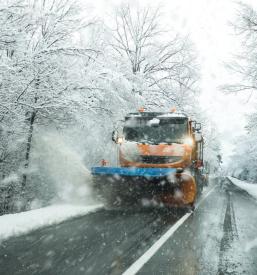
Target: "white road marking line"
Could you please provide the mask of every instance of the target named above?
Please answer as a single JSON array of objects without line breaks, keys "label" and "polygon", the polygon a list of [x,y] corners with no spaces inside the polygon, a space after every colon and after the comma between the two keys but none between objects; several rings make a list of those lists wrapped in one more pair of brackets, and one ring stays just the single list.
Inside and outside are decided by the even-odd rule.
[{"label": "white road marking line", "polygon": [[[133,275],[137,273],[151,258],[162,246],[175,232],[190,216],[193,212],[185,214],[182,218],[181,218],[163,235],[146,251],[143,255],[130,266],[127,270],[122,273],[122,275]],[[196,210],[202,202],[206,199],[215,188],[214,186],[210,191],[207,192],[207,193],[196,206]]]},{"label": "white road marking line", "polygon": [[216,187],[215,185],[214,187],[204,194],[203,193],[204,197],[196,204],[196,210],[200,205],[210,194],[211,193],[213,192]]}]

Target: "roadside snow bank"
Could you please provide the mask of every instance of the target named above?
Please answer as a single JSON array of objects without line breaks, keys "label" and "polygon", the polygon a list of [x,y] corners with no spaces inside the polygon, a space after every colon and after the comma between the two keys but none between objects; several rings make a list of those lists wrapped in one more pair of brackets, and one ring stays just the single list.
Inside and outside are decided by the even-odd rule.
[{"label": "roadside snow bank", "polygon": [[257,184],[249,183],[245,181],[242,181],[232,177],[228,177],[232,182],[234,184],[240,188],[244,190],[248,193],[253,197],[256,199],[257,199]]},{"label": "roadside snow bank", "polygon": [[74,205],[65,204],[61,205],[54,205],[42,208],[15,214],[9,214],[0,216],[0,241],[1,241],[10,237],[22,235],[34,230],[48,226],[60,223],[63,221],[76,217],[82,216],[91,212],[93,212],[103,207],[100,204],[96,205],[82,206],[84,205]]},{"label": "roadside snow bank", "polygon": [[[244,181],[242,181],[232,177],[228,177],[229,180],[234,184],[240,188],[244,190],[250,195],[257,200],[257,184],[251,183]],[[254,239],[245,243],[244,248],[245,252],[247,252],[256,247],[257,245],[257,238]]]}]

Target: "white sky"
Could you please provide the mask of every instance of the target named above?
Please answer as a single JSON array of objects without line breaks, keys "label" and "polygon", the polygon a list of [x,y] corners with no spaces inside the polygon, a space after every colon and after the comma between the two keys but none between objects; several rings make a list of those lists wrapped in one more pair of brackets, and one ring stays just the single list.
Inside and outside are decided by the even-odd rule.
[{"label": "white sky", "polygon": [[[202,94],[200,102],[202,107],[217,125],[222,139],[223,156],[226,163],[233,149],[234,138],[238,135],[244,133],[245,115],[253,110],[253,104],[251,100],[247,103],[248,95],[243,94],[226,96],[218,90],[218,86],[233,80],[231,75],[224,67],[223,63],[229,61],[232,55],[240,46],[240,42],[239,37],[234,36],[233,29],[228,23],[234,20],[238,9],[236,2],[231,0],[136,0],[131,0],[131,4],[138,4],[142,5],[146,4],[155,5],[161,4],[164,7],[165,15],[162,20],[166,27],[174,30],[185,35],[189,35],[194,44],[198,52],[202,78],[201,83]],[[122,2],[122,0],[96,0],[88,2],[95,7],[96,13],[100,16],[111,10],[112,7]],[[250,4],[257,8],[257,0],[245,0],[241,2]]]}]

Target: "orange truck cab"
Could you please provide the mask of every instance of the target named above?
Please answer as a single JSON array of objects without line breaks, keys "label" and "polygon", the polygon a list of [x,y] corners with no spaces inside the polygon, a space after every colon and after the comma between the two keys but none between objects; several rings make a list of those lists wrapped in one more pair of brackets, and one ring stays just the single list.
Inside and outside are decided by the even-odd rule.
[{"label": "orange truck cab", "polygon": [[[128,114],[125,118],[124,126],[121,133],[114,131],[112,138],[119,146],[119,161],[120,167],[111,167],[93,168],[92,172],[95,177],[106,176],[102,181],[108,179],[111,185],[123,185],[123,191],[130,190],[130,195],[138,194],[139,188],[143,196],[152,197],[157,201],[165,205],[173,206],[194,205],[197,195],[202,189],[200,176],[203,165],[203,139],[200,131],[201,125],[192,120],[186,115],[182,113],[168,112],[146,112],[142,111]],[[127,183],[127,188],[124,188]]]}]

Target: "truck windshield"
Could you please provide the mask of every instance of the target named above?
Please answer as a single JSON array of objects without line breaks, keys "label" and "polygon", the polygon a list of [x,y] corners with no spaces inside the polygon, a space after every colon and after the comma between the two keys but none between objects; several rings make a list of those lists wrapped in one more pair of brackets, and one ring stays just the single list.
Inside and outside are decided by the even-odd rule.
[{"label": "truck windshield", "polygon": [[184,138],[187,134],[188,131],[187,120],[186,118],[161,118],[163,119],[155,118],[150,119],[142,118],[133,119],[126,120],[125,126],[123,131],[126,140],[131,141],[146,143],[154,144],[165,143],[182,143]]}]

